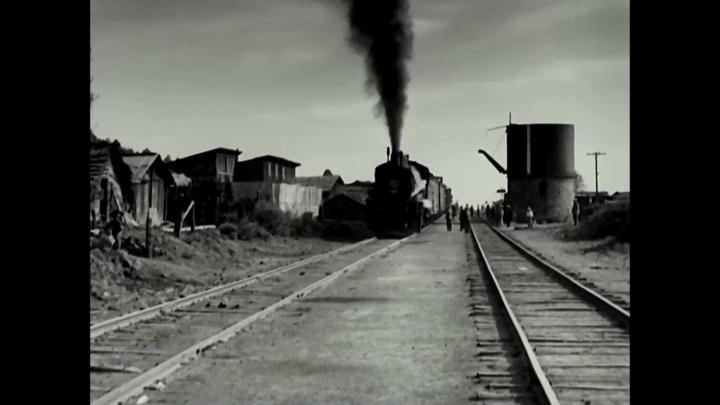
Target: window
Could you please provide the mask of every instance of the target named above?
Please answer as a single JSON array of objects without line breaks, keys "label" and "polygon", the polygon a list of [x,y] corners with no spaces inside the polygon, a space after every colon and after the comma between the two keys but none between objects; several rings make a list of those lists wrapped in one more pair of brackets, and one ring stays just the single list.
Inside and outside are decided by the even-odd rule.
[{"label": "window", "polygon": [[267,171],[267,175],[266,180],[270,180],[271,176],[271,163],[267,162],[266,162]]},{"label": "window", "polygon": [[275,164],[275,179],[278,179],[279,177],[279,168],[280,170],[279,164]]}]

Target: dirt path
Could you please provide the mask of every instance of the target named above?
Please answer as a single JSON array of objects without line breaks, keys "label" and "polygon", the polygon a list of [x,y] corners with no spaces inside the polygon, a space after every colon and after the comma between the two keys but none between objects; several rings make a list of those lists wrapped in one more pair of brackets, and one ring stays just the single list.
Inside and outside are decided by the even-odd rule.
[{"label": "dirt path", "polygon": [[279,311],[254,325],[252,329],[207,353],[204,357],[182,369],[172,377],[164,391],[151,394],[151,403],[218,404],[304,404],[319,403],[368,404],[441,404],[466,403],[476,388],[470,377],[475,370],[474,346],[475,328],[468,314],[470,301],[466,279],[469,274],[478,270],[469,264],[463,232],[445,232],[444,225],[433,225],[394,252],[370,262],[363,268],[337,281],[327,288]]},{"label": "dirt path", "polygon": [[348,244],[312,238],[273,237],[267,240],[253,240],[249,241],[231,240],[221,235],[215,229],[184,235],[179,239],[159,231],[154,246],[162,253],[151,259],[134,256],[125,251],[118,252],[105,248],[90,248],[90,288],[91,322],[96,322],[192,294],[217,285],[237,280],[308,257],[335,249]]}]

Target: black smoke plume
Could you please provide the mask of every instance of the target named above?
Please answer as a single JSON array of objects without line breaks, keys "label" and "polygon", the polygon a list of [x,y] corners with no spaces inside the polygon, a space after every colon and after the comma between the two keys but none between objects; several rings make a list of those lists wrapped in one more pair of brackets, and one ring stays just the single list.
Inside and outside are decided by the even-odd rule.
[{"label": "black smoke plume", "polygon": [[407,97],[406,88],[410,78],[406,65],[411,56],[412,48],[412,28],[408,0],[343,0],[348,6],[348,20],[350,28],[349,41],[355,50],[365,55],[368,75],[367,85],[375,87],[380,97],[378,105],[379,110],[384,112],[393,151],[399,151],[404,114],[407,108]]}]

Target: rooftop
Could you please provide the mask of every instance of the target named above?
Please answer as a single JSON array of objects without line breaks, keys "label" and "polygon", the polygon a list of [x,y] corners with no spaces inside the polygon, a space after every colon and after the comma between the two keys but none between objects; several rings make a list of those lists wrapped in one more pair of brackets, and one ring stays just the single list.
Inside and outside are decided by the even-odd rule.
[{"label": "rooftop", "polygon": [[328,200],[342,195],[364,205],[366,200],[368,196],[369,189],[373,188],[372,187],[372,183],[359,185],[358,185],[356,181],[353,185],[342,185],[338,190],[338,192],[331,196]]},{"label": "rooftop", "polygon": [[173,182],[173,177],[158,154],[133,154],[123,156],[122,158],[125,163],[130,169],[132,173],[132,180],[135,184],[146,180],[148,171],[153,165],[157,165],[156,168],[165,181]]},{"label": "rooftop", "polygon": [[341,176],[337,175],[324,175],[322,176],[296,177],[296,183],[303,186],[308,186],[320,188],[324,191],[329,191],[339,180],[339,184],[344,184]]},{"label": "rooftop", "polygon": [[335,194],[328,198],[326,202],[334,199],[341,198],[347,198],[356,202],[363,205],[367,205],[366,204],[367,193],[363,194],[349,192],[346,190]]},{"label": "rooftop", "polygon": [[238,149],[233,149],[221,147],[220,147],[198,153],[191,155],[179,159],[177,160],[182,160],[199,157],[204,155],[220,153],[231,154],[237,156],[243,153]]},{"label": "rooftop", "polygon": [[238,162],[238,164],[242,164],[247,163],[258,161],[270,161],[282,164],[288,166],[297,167],[301,165],[301,164],[279,157],[271,155],[264,155],[251,159]]}]

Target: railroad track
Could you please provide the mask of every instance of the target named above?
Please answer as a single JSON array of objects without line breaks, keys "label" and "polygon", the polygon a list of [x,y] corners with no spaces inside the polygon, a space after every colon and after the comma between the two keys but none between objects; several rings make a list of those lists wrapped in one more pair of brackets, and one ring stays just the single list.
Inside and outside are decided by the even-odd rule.
[{"label": "railroad track", "polygon": [[[522,253],[485,224],[472,224],[472,239],[482,270],[483,280],[471,280],[471,292],[476,289],[490,301],[477,303],[473,309],[485,321],[480,321],[479,328],[486,327],[485,333],[479,333],[478,346],[489,354],[491,360],[506,358],[498,372],[496,367],[489,373],[478,372],[477,381],[484,389],[479,390],[475,399],[487,402],[559,404],[629,404],[629,313],[601,295],[569,277],[557,273]],[[499,333],[487,333],[489,315],[493,317],[495,326]]]},{"label": "railroad track", "polygon": [[630,309],[630,304],[627,298],[628,293],[625,291],[620,291],[616,288],[612,288],[613,283],[617,283],[617,280],[613,281],[592,281],[578,272],[552,263],[541,254],[526,246],[512,237],[494,227],[490,227],[495,233],[514,247],[522,254],[540,266],[548,269],[548,271],[569,277],[582,284],[588,288],[596,292],[627,312],[629,317]]},{"label": "railroad track", "polygon": [[143,320],[150,319],[166,312],[176,310],[203,300],[247,286],[258,281],[290,271],[301,267],[360,247],[366,244],[376,241],[376,238],[370,238],[351,245],[343,247],[294,262],[284,266],[267,271],[236,281],[228,283],[178,299],[99,322],[90,325],[90,338],[94,339],[107,332],[134,324]]},{"label": "railroad track", "polygon": [[226,341],[261,318],[318,288],[322,288],[342,275],[358,268],[370,259],[385,254],[411,237],[395,241],[372,238],[353,245],[307,259],[178,300],[116,318],[91,326],[90,397],[92,405],[124,403],[148,390],[163,388],[163,379],[216,344]]}]

